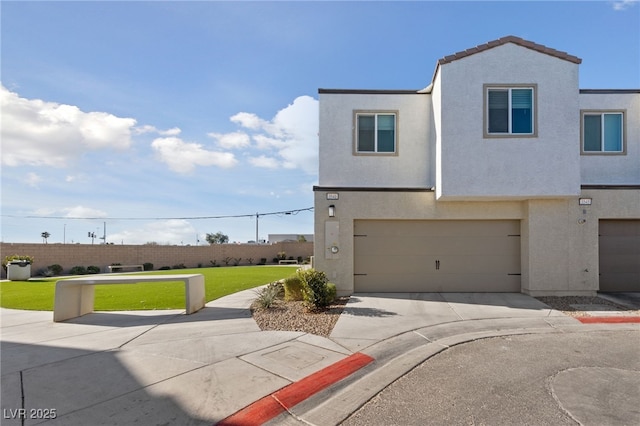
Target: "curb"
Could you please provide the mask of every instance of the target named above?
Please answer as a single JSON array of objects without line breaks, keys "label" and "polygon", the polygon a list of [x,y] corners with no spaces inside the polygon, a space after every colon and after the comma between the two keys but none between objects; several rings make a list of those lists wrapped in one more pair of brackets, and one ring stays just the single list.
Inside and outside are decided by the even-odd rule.
[{"label": "curb", "polygon": [[218,426],[246,426],[261,425],[266,422],[289,410],[294,406],[313,395],[341,380],[373,361],[372,357],[358,352],[350,356],[281,389],[257,401],[217,423]]},{"label": "curb", "polygon": [[633,323],[640,323],[640,317],[626,317],[622,316],[618,317],[614,316],[603,316],[599,317],[577,317],[576,319],[584,324],[610,324]]}]

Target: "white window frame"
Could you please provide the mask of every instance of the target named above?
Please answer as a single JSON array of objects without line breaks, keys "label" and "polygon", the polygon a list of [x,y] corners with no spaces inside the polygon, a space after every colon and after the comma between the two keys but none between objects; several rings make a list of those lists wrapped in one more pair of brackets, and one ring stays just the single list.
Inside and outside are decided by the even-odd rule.
[{"label": "white window frame", "polygon": [[[354,122],[353,127],[354,131],[353,140],[353,155],[394,156],[398,155],[398,131],[399,127],[398,112],[397,110],[355,110],[353,114],[353,120]],[[392,115],[394,118],[394,151],[390,152],[385,151],[381,152],[378,151],[378,115]],[[374,151],[359,151],[359,124],[358,117],[361,116],[375,116],[374,135]]]},{"label": "white window frame", "polygon": [[[537,117],[537,84],[483,84],[483,101],[484,105],[483,124],[483,134],[484,138],[526,138],[537,137],[538,128]],[[532,106],[531,110],[532,116],[532,132],[528,133],[512,133],[512,126],[513,122],[512,115],[512,89],[532,89]],[[508,132],[503,132],[493,133],[489,132],[489,90],[508,90]]]},{"label": "white window frame", "polygon": [[[626,110],[580,110],[580,145],[581,155],[626,155]],[[608,114],[616,114],[621,116],[621,127],[622,139],[621,141],[622,145],[620,151],[608,151],[604,150],[605,142],[604,134],[605,130],[604,121],[604,116]],[[585,140],[584,117],[587,116],[594,116],[599,114],[601,118],[601,141],[600,139],[601,146],[599,151],[585,151]]]}]

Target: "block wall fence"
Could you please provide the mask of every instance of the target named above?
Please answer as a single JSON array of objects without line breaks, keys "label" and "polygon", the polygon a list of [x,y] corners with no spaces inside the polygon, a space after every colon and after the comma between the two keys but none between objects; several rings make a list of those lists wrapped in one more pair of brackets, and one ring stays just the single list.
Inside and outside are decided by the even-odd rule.
[{"label": "block wall fence", "polygon": [[[219,244],[204,246],[125,245],[50,244],[4,243],[0,243],[0,253],[2,257],[13,255],[28,255],[33,257],[32,276],[36,275],[38,271],[52,264],[60,264],[66,274],[73,266],[98,266],[102,271],[106,271],[108,266],[114,263],[125,265],[136,265],[151,262],[156,270],[162,267],[183,264],[189,268],[198,267],[199,263],[204,267],[211,266],[211,261],[215,260],[218,265],[224,266],[223,258],[241,258],[240,265],[246,265],[259,263],[262,258],[267,258],[267,264],[273,264],[273,259],[281,252],[285,252],[286,257],[301,257],[305,260],[313,254],[313,242],[282,242],[266,245],[244,244]],[[6,278],[6,273],[2,269],[2,277]]]}]

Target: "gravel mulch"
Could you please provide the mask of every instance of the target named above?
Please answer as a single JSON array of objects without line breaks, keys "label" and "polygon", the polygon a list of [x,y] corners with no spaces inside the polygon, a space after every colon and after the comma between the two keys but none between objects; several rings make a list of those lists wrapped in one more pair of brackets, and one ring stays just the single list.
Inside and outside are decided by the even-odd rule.
[{"label": "gravel mulch", "polygon": [[640,315],[640,310],[633,310],[610,301],[596,296],[592,297],[580,296],[566,296],[564,297],[550,296],[535,298],[539,300],[554,309],[560,311],[569,316],[576,317],[590,316],[587,312],[579,310],[570,305],[605,305],[610,306],[612,311],[625,311],[630,314]]},{"label": "gravel mulch", "polygon": [[251,307],[253,317],[261,330],[296,331],[309,333],[320,336],[328,337],[339,318],[349,298],[347,297],[340,297],[333,304],[325,308],[314,311],[309,311],[300,301],[290,302],[285,302],[279,299],[269,308],[260,308],[255,302]]}]

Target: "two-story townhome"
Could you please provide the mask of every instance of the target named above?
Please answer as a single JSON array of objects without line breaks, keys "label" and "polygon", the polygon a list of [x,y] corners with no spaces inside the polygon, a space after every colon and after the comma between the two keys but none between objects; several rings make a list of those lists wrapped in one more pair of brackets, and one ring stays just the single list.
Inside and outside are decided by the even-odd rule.
[{"label": "two-story townhome", "polygon": [[430,84],[422,90],[357,90],[319,89],[319,182],[315,188],[315,232],[314,267],[325,272],[341,295],[357,292],[522,292],[533,295],[593,295],[598,291],[640,291],[640,90],[579,90],[579,58],[511,35],[443,58],[438,61]]}]

